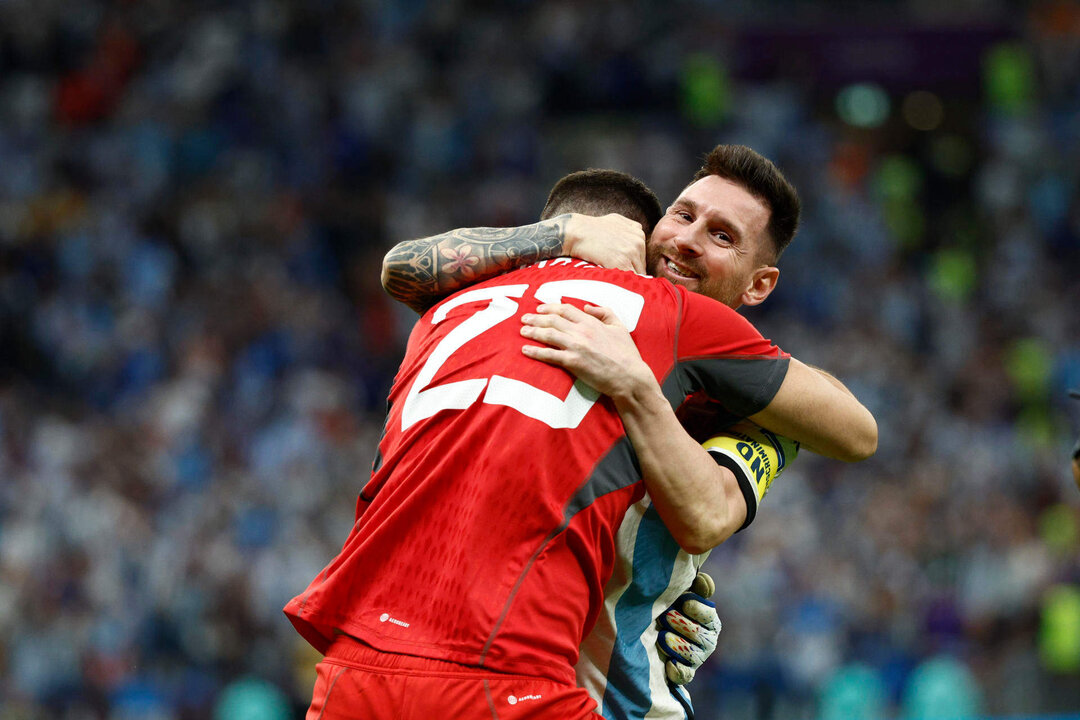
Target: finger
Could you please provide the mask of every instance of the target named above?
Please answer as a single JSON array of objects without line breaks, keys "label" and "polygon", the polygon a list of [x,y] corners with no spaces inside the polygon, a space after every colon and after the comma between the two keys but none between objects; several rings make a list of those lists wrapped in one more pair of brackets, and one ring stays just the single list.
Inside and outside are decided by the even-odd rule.
[{"label": "finger", "polygon": [[619,213],[609,213],[603,217],[608,219],[615,224],[622,225],[631,230],[635,229],[643,234],[644,232],[640,222],[631,219]]},{"label": "finger", "polygon": [[543,327],[537,327],[526,325],[520,328],[519,332],[522,336],[534,341],[563,350],[567,349],[572,341],[571,335],[557,328]]},{"label": "finger", "polygon": [[521,316],[522,325],[540,328],[552,328],[566,333],[570,332],[574,324],[573,320],[569,320],[561,315],[552,313],[544,314],[539,314],[527,313]]},{"label": "finger", "polygon": [[606,324],[615,326],[622,327],[622,324],[615,312],[609,308],[601,306],[585,305],[584,312]]},{"label": "finger", "polygon": [[687,684],[693,680],[696,672],[694,668],[670,661],[665,663],[665,673],[669,681],[676,685],[683,685]]},{"label": "finger", "polygon": [[[702,648],[705,652],[710,653],[716,646],[718,640],[719,628],[712,625],[699,622],[673,609],[669,609],[658,620],[658,624],[661,629],[679,635]],[[718,618],[715,624],[719,625]]]},{"label": "finger", "polygon": [[677,685],[683,685],[692,681],[696,672],[696,667],[687,663],[684,659],[675,657],[671,655],[669,650],[663,645],[659,638],[656,645],[659,654],[665,665],[665,674],[669,681]]},{"label": "finger", "polygon": [[718,636],[718,631],[710,625],[701,623],[675,610],[668,609],[658,620],[658,626],[662,629],[679,635],[703,647],[714,647]]},{"label": "finger", "polygon": [[719,623],[719,618],[714,604],[709,601],[691,593],[684,593],[672,607],[692,620],[711,629],[715,629]]},{"label": "finger", "polygon": [[566,352],[555,348],[531,345],[522,346],[522,353],[527,357],[560,367],[566,367],[566,363],[569,359]]},{"label": "finger", "polygon": [[715,583],[711,576],[704,572],[699,571],[696,576],[690,588],[690,592],[695,593],[706,599],[711,597],[715,591]]},{"label": "finger", "polygon": [[542,314],[542,316],[555,316],[563,318],[572,322],[579,322],[588,317],[585,312],[573,305],[566,303],[545,303],[538,306],[537,312]]},{"label": "finger", "polygon": [[617,268],[628,270],[642,274],[646,272],[646,238],[639,226],[628,240],[627,246],[625,247],[623,256],[618,263]]},{"label": "finger", "polygon": [[659,631],[657,639],[658,647],[666,654],[671,661],[696,667],[702,664],[710,653],[680,635],[665,631]]},{"label": "finger", "polygon": [[604,263],[603,266],[613,269],[636,272],[633,261],[634,253],[622,253]]}]

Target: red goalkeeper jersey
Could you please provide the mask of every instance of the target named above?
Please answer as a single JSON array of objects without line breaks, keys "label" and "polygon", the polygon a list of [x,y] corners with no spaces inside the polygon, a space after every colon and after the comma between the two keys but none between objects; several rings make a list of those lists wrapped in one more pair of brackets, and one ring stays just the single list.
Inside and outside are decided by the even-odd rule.
[{"label": "red goalkeeper jersey", "polygon": [[302,635],[324,652],[335,632],[347,633],[382,651],[415,655],[573,683],[579,643],[596,618],[615,555],[614,537],[628,507],[645,492],[634,452],[612,402],[563,370],[523,356],[520,316],[547,301],[610,307],[628,329],[674,407],[698,390],[720,401],[736,417],[751,415],[769,404],[786,374],[788,357],[729,307],[661,280],[562,258],[515,271],[455,294],[429,310],[416,324],[390,395],[386,425],[372,474],[358,501],[355,524],[340,554],[284,609]]}]

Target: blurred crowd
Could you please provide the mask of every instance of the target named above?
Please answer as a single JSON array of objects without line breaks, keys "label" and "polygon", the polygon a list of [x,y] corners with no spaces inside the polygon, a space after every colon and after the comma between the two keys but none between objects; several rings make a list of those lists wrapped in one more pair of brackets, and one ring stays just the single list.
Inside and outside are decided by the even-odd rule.
[{"label": "blurred crowd", "polygon": [[871,461],[849,466],[805,454],[776,481],[756,522],[710,558],[724,627],[719,650],[692,686],[701,718],[927,717],[926,706],[993,715],[1080,711],[1080,500],[1067,469],[1080,415],[1064,390],[1080,386],[1080,15],[1073,2],[864,3],[840,13],[813,2],[634,2],[238,0],[232,2],[0,1],[0,719],[299,718],[310,697],[315,658],[280,611],[341,547],[375,451],[387,392],[415,316],[381,293],[378,266],[392,243],[457,227],[533,222],[554,179],[585,166],[631,171],[671,200],[716,142],[745,142],[776,161],[803,193],[804,228],[782,259],[779,290],[747,316],[794,355],[835,372],[871,407],[881,426],[881,449]]}]

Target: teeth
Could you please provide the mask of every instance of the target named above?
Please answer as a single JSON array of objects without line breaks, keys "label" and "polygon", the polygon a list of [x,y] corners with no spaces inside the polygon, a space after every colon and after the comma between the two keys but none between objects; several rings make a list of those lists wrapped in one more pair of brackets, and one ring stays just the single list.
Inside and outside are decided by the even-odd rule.
[{"label": "teeth", "polygon": [[666,259],[666,264],[668,269],[673,273],[686,278],[693,278],[694,276],[689,274],[678,266],[673,263],[670,259]]}]

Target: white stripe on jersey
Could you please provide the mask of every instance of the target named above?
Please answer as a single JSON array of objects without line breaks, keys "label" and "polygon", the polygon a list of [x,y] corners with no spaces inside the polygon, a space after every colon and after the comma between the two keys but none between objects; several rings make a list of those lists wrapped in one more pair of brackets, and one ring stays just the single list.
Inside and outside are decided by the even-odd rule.
[{"label": "white stripe on jersey", "polygon": [[605,601],[595,626],[582,644],[581,656],[576,667],[578,684],[586,689],[597,703],[601,714],[609,720],[686,720],[684,705],[672,694],[659,653],[655,646],[657,632],[655,621],[691,584],[708,554],[691,555],[682,550],[666,528],[647,495],[628,510],[616,536],[617,559],[612,576],[605,588]]}]

